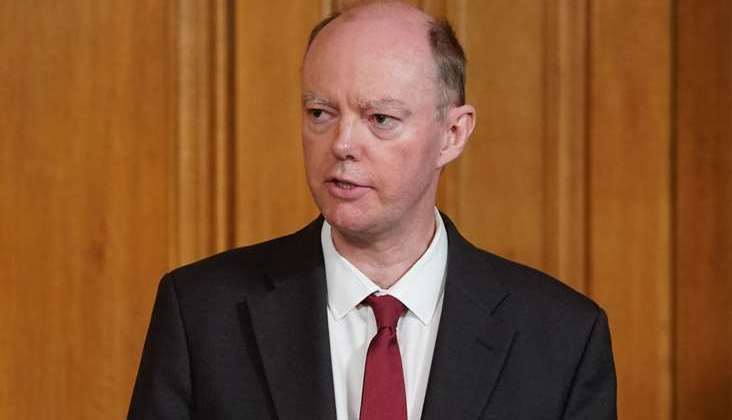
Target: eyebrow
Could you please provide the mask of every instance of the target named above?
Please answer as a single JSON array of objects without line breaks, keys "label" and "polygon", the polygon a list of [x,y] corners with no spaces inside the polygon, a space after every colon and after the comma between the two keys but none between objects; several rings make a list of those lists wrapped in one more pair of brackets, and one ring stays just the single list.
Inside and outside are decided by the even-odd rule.
[{"label": "eyebrow", "polygon": [[369,101],[363,101],[359,102],[359,105],[362,110],[372,109],[395,108],[399,110],[404,113],[404,117],[409,117],[412,113],[406,103],[398,99],[388,97]]},{"label": "eyebrow", "polygon": [[313,104],[330,105],[331,102],[327,99],[320,96],[312,92],[304,92],[302,96],[302,101],[303,105],[308,103]]},{"label": "eyebrow", "polygon": [[[360,110],[391,108],[397,108],[406,114],[406,116],[410,116],[412,113],[406,103],[398,99],[390,97],[383,98],[372,100],[363,100],[358,102]],[[302,101],[303,105],[308,104],[315,104],[332,106],[332,102],[329,100],[313,92],[307,91],[302,94]]]},{"label": "eyebrow", "polygon": [[371,108],[388,107],[392,107],[407,108],[407,105],[403,101],[388,97],[387,98],[383,98],[375,100],[369,101],[362,101],[358,104],[363,108]]}]

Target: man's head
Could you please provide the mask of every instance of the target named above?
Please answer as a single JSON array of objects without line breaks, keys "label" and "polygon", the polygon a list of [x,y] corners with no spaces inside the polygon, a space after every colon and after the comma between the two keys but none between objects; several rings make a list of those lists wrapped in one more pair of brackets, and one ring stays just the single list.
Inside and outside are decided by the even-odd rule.
[{"label": "man's head", "polygon": [[[449,105],[465,105],[465,74],[466,60],[464,52],[449,22],[445,20],[436,20],[425,14],[425,21],[427,28],[427,34],[431,50],[435,63],[436,77],[444,95],[439,112]],[[322,20],[313,28],[309,36],[306,53],[321,30],[331,22],[340,16],[343,12],[336,12]]]},{"label": "man's head", "polygon": [[304,59],[302,78],[303,106],[303,142],[308,180],[314,198],[324,216],[340,233],[366,237],[406,229],[431,217],[441,168],[459,156],[474,126],[474,108],[464,104],[464,58],[449,26],[439,24],[416,8],[400,2],[370,2],[347,10],[314,30]]}]

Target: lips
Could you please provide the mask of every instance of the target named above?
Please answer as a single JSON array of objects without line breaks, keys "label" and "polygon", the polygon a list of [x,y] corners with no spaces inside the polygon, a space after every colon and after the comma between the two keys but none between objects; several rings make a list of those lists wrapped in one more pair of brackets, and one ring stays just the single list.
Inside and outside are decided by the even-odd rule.
[{"label": "lips", "polygon": [[331,183],[344,188],[359,187],[368,187],[367,183],[357,181],[351,178],[339,177],[334,176],[328,178],[326,182]]},{"label": "lips", "polygon": [[353,180],[337,178],[331,178],[326,181],[327,189],[331,195],[337,198],[345,200],[353,200],[362,196],[371,189],[369,186],[361,184]]},{"label": "lips", "polygon": [[356,187],[360,187],[363,185],[360,185],[354,182],[336,179],[334,179],[330,181],[330,182],[334,183],[337,187],[347,189],[351,189]]}]

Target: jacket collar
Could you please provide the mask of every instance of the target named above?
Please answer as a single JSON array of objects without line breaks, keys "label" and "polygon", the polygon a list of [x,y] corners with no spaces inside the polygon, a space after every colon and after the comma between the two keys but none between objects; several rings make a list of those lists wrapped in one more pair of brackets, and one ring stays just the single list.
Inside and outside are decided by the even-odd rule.
[{"label": "jacket collar", "polygon": [[448,234],[448,259],[443,311],[435,347],[422,419],[469,418],[478,418],[489,400],[514,339],[515,331],[493,316],[496,309],[505,301],[509,294],[502,284],[500,278],[484,253],[473,246],[459,234],[453,223],[443,214]]},{"label": "jacket collar", "polygon": [[249,296],[239,309],[243,312],[242,319],[249,319],[259,351],[264,371],[278,418],[303,418],[336,419],[327,319],[327,295],[324,268],[319,236],[323,218],[318,218],[302,230],[289,238],[278,242],[279,248],[270,253],[272,260],[263,262],[265,271],[271,282],[271,289],[266,293]]},{"label": "jacket collar", "polygon": [[[249,296],[241,306],[250,320],[278,418],[306,418],[335,419],[335,408],[327,317],[327,289],[320,237],[323,218],[319,218],[284,242],[272,254],[272,260],[264,262],[271,284],[271,290],[264,294]],[[448,237],[448,261],[443,308],[423,411],[423,419],[477,418],[486,405],[512,344],[515,332],[493,316],[494,311],[509,295],[483,252],[475,248],[460,235],[448,217],[442,214]],[[283,256],[289,260],[282,264]]]}]

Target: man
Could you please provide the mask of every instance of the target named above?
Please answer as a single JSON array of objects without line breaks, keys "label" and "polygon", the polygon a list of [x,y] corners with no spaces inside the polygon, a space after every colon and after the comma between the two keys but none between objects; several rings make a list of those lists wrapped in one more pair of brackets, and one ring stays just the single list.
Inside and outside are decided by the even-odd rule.
[{"label": "man", "polygon": [[302,74],[303,118],[302,134],[308,185],[323,216],[295,234],[249,247],[233,250],[171,272],[161,281],[128,418],[283,419],[598,419],[615,418],[615,377],[606,316],[596,304],[543,274],[476,249],[464,240],[447,217],[434,210],[437,185],[442,168],[460,155],[474,127],[475,109],[464,102],[464,56],[451,30],[412,7],[398,2],[367,2],[316,26],[304,59]]}]

